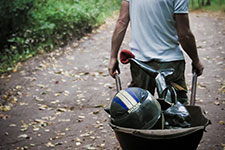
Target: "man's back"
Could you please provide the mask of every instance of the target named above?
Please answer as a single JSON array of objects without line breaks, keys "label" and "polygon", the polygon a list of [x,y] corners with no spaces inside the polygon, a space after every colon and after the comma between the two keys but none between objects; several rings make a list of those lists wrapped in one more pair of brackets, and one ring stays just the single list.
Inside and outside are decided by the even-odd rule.
[{"label": "man's back", "polygon": [[131,34],[132,34],[131,39],[130,46],[132,51],[135,55],[137,59],[144,61],[149,61],[153,59],[163,62],[182,60],[184,59],[183,54],[179,45],[175,24],[174,13],[188,13],[188,0],[129,0],[130,10]]}]

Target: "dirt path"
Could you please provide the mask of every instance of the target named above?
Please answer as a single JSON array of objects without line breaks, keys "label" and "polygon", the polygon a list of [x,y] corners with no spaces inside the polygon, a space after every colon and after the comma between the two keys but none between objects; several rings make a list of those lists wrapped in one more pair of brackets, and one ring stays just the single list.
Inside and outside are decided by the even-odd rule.
[{"label": "dirt path", "polygon": [[[1,97],[0,101],[3,105],[0,108],[6,111],[0,111],[0,149],[5,150],[11,150],[15,149],[22,150],[26,149],[43,150],[51,149],[62,150],[66,149],[89,150],[115,150],[120,148],[112,130],[108,124],[108,115],[104,112],[103,107],[109,106],[112,98],[116,91],[114,80],[108,76],[107,67],[109,59],[110,41],[114,26],[115,18],[110,20],[93,34],[85,37],[79,42],[73,42],[63,49],[56,50],[55,52],[36,57],[20,65],[22,67],[18,71],[9,75],[2,76],[0,80],[0,93]],[[225,65],[225,17],[220,15],[210,15],[203,13],[191,13],[190,16],[192,30],[196,37],[200,55],[205,65],[205,71],[203,76],[198,79],[197,100],[196,104],[200,106],[206,110],[208,118],[212,121],[212,125],[208,126],[198,149],[201,150],[223,150],[225,147],[225,100],[224,96],[225,88]],[[129,82],[130,78],[129,71],[129,65],[121,65],[122,74],[121,72],[122,87],[125,88]],[[187,69],[186,74],[188,86],[191,82],[191,76],[190,61],[187,57]],[[128,49],[129,34],[121,48]]]}]

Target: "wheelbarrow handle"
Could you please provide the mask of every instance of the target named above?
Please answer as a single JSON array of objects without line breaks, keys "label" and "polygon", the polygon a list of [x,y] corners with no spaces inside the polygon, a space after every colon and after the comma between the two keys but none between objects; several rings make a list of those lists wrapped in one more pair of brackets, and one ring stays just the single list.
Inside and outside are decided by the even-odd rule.
[{"label": "wheelbarrow handle", "polygon": [[118,93],[120,90],[122,90],[120,78],[117,72],[115,75],[116,87]]},{"label": "wheelbarrow handle", "polygon": [[197,75],[195,71],[193,74],[192,80],[192,84],[191,93],[190,105],[193,106],[195,105],[196,89],[197,85]]}]

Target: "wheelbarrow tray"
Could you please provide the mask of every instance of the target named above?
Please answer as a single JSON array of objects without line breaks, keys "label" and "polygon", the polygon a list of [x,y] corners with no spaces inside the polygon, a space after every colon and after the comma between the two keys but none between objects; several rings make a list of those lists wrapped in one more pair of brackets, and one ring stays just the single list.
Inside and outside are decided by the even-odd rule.
[{"label": "wheelbarrow tray", "polygon": [[199,106],[186,106],[186,107],[189,112],[191,116],[191,121],[192,127],[188,128],[170,129],[156,130],[136,129],[120,127],[115,125],[110,122],[109,124],[115,132],[117,140],[118,140],[123,150],[151,150],[155,149],[160,150],[176,150],[181,149],[196,150],[200,142],[206,127],[206,126],[210,124],[210,120],[206,118],[202,110]]}]

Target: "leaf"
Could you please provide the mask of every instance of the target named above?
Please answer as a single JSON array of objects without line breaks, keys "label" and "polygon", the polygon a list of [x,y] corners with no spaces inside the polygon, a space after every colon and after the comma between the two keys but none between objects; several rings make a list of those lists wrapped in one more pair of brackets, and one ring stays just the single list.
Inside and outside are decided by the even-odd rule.
[{"label": "leaf", "polygon": [[29,125],[24,122],[24,120],[21,120],[22,125],[20,126],[22,127],[21,130],[22,131],[26,131],[28,129]]},{"label": "leaf", "polygon": [[28,103],[22,102],[18,103],[21,105],[19,106],[25,106],[26,105],[27,107]]},{"label": "leaf", "polygon": [[98,115],[100,111],[98,110],[97,110],[92,113],[96,115],[97,113]]},{"label": "leaf", "polygon": [[44,120],[38,119],[33,120],[38,123],[39,123],[39,125],[43,127],[48,126],[52,124],[51,122],[48,122]]},{"label": "leaf", "polygon": [[2,106],[0,104],[0,111],[10,111],[11,110],[11,106],[6,105]]},{"label": "leaf", "polygon": [[225,144],[223,143],[221,144],[223,148],[225,148]]},{"label": "leaf", "polygon": [[45,100],[40,98],[39,97],[35,95],[32,97],[34,97],[36,101],[41,102],[43,102]]},{"label": "leaf", "polygon": [[70,122],[72,120],[68,119],[60,119],[57,121],[62,122]]},{"label": "leaf", "polygon": [[198,82],[197,85],[199,89],[206,89],[206,86],[201,83]]},{"label": "leaf", "polygon": [[32,131],[39,131],[40,128],[36,127],[32,129],[34,130]]},{"label": "leaf", "polygon": [[11,124],[8,126],[12,127],[16,127],[16,124]]},{"label": "leaf", "polygon": [[220,105],[220,102],[219,101],[215,101],[214,104],[216,105]]},{"label": "leaf", "polygon": [[0,114],[0,118],[4,120],[8,119],[10,117],[8,115]]},{"label": "leaf", "polygon": [[76,146],[80,146],[81,144],[81,142],[76,142]]},{"label": "leaf", "polygon": [[222,120],[220,120],[219,123],[221,125],[225,125],[225,122]]},{"label": "leaf", "polygon": [[84,146],[87,150],[96,150],[98,148],[93,147],[92,144],[89,144]]},{"label": "leaf", "polygon": [[48,108],[48,106],[43,104],[38,104],[39,106],[39,110],[44,110]]},{"label": "leaf", "polygon": [[91,135],[88,133],[83,133],[85,134],[81,134],[80,137],[87,137]]},{"label": "leaf", "polygon": [[84,119],[85,117],[86,116],[81,116],[81,115],[77,117],[80,119]]},{"label": "leaf", "polygon": [[48,147],[55,147],[55,145],[50,142],[46,143],[48,144],[44,144]]},{"label": "leaf", "polygon": [[65,91],[62,93],[66,96],[67,96],[71,93],[69,91]]},{"label": "leaf", "polygon": [[46,129],[43,131],[48,132],[50,131],[50,129]]},{"label": "leaf", "polygon": [[61,102],[58,100],[54,100],[56,101],[52,101],[51,104],[55,104]]},{"label": "leaf", "polygon": [[103,87],[111,89],[114,87],[111,83],[107,83],[103,85],[105,86]]},{"label": "leaf", "polygon": [[63,108],[57,108],[57,111],[62,112],[67,112],[67,109]]},{"label": "leaf", "polygon": [[22,134],[17,137],[19,138],[26,138],[30,137],[26,134]]},{"label": "leaf", "polygon": [[103,108],[104,106],[104,104],[99,104],[101,105],[95,105],[94,108]]}]

